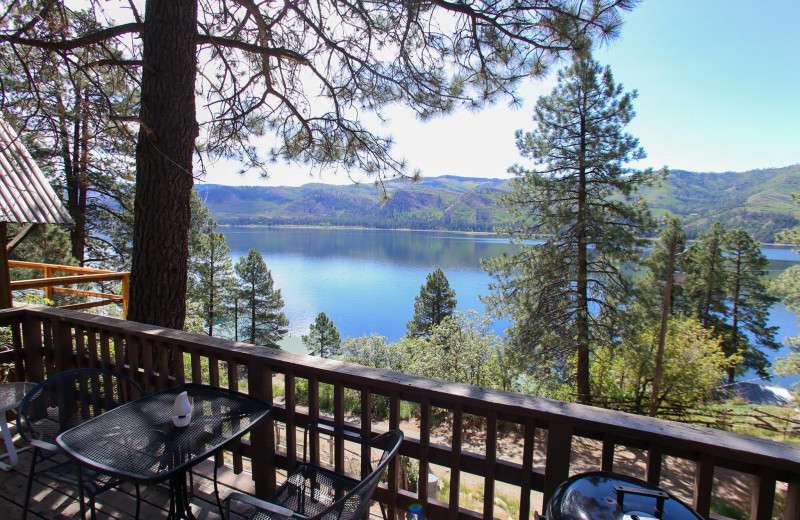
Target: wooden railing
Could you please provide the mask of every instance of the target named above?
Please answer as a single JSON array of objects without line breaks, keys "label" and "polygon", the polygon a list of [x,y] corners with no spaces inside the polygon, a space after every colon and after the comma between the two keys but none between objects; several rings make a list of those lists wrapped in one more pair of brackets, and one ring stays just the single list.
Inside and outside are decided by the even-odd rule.
[{"label": "wooden railing", "polygon": [[[541,491],[544,504],[560,483],[575,471],[571,464],[580,446],[595,445],[596,469],[622,471],[621,454],[641,453],[642,477],[659,486],[675,460],[695,468],[686,477],[691,505],[707,519],[720,470],[727,469],[752,475],[751,519],[772,519],[777,482],[787,483],[783,518],[800,519],[800,447],[646,417],[364,367],[163,328],[53,308],[31,307],[0,311],[0,324],[12,327],[14,351],[0,357],[15,364],[17,376],[34,382],[73,367],[102,366],[130,374],[149,390],[161,389],[187,380],[230,387],[276,403],[274,413],[228,453],[236,472],[243,471],[245,458],[250,458],[256,493],[263,496],[275,488],[278,469],[291,469],[297,462],[297,428],[317,419],[338,426],[350,426],[368,434],[373,428],[373,400],[388,399],[388,420],[382,427],[399,428],[403,402],[416,403],[420,411],[419,433],[408,430],[400,454],[419,462],[419,475],[426,475],[432,466],[449,471],[450,493],[445,502],[430,496],[424,484],[415,492],[399,489],[399,463],[391,465],[387,484],[380,488],[376,497],[387,504],[391,519],[416,502],[422,504],[430,519],[491,519],[497,487],[511,485],[519,494],[520,520],[533,517],[531,491]],[[460,502],[459,483],[481,481],[482,511],[471,511]],[[497,448],[510,430],[522,456],[510,459]],[[464,433],[468,424],[481,423],[479,449],[470,448]],[[320,409],[320,389],[331,384],[333,399],[332,414]],[[347,419],[344,396],[360,399],[360,417]],[[308,388],[308,406],[299,406],[298,388]],[[433,427],[447,429],[446,442],[432,438]],[[281,448],[276,450],[275,421],[282,423]],[[335,457],[336,470],[344,469],[344,457]],[[282,390],[281,399],[273,399],[273,385]],[[445,414],[449,420],[431,422]]]},{"label": "wooden railing", "polygon": [[[24,280],[10,281],[10,290],[43,289],[45,298],[52,300],[55,292],[77,295],[95,299],[86,302],[64,305],[60,308],[76,310],[89,308],[112,304],[118,304],[122,306],[123,318],[127,316],[129,296],[129,273],[90,268],[19,261],[8,261],[9,267],[15,267],[43,271],[43,278]],[[119,281],[121,285],[120,295],[75,289],[70,287],[58,287],[62,285],[71,285],[103,281]],[[67,273],[73,276],[54,276],[54,273]]]}]

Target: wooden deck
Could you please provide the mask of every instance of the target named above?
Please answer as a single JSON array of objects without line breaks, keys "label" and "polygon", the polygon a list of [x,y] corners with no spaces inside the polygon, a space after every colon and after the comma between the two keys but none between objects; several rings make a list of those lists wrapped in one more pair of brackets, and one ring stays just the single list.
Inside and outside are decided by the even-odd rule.
[{"label": "wooden deck", "polygon": [[[34,520],[79,519],[80,515],[76,488],[44,478],[36,478],[34,482],[31,495],[31,504],[28,518]],[[8,471],[0,471],[0,520],[21,518],[29,468],[32,452],[25,451],[19,454],[20,464]],[[213,462],[207,459],[194,468],[194,496],[192,500],[193,512],[198,520],[220,520],[220,514],[214,498],[213,475]],[[130,484],[123,484],[120,488],[107,491],[96,498],[97,520],[133,520],[136,506],[135,487]],[[140,518],[144,520],[166,518],[169,506],[169,496],[167,484],[141,487],[142,499]],[[229,467],[222,467],[218,473],[220,496],[222,500],[233,490],[254,494],[254,484],[250,473],[246,472],[236,475]],[[233,519],[240,520],[247,511],[234,509]],[[16,441],[18,447],[23,443]]]}]

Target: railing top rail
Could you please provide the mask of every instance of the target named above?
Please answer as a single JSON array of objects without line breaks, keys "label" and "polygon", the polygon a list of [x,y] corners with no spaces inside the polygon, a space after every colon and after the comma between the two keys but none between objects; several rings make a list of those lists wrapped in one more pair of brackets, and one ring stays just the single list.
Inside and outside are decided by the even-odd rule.
[{"label": "railing top rail", "polygon": [[128,273],[109,272],[100,274],[86,274],[70,276],[42,278],[25,280],[19,280],[10,282],[10,286],[11,290],[35,289],[40,288],[58,285],[68,285],[91,282],[106,281],[122,280]]},{"label": "railing top rail", "polygon": [[9,260],[8,263],[10,267],[24,268],[38,270],[43,270],[47,268],[57,272],[61,272],[79,274],[83,273],[90,274],[100,274],[107,273],[128,274],[122,272],[103,269],[82,267],[78,266],[72,266],[23,261]]},{"label": "railing top rail", "polygon": [[26,315],[104,330],[113,334],[153,336],[187,350],[217,355],[224,358],[232,357],[243,363],[263,363],[278,369],[292,371],[298,376],[315,375],[324,381],[327,375],[332,380],[343,381],[355,388],[366,385],[380,392],[398,392],[405,400],[430,399],[432,403],[459,404],[470,410],[493,410],[504,416],[520,418],[532,417],[538,421],[567,423],[575,428],[600,434],[609,433],[621,441],[626,438],[657,444],[683,453],[690,452],[709,455],[724,460],[743,461],[800,475],[800,447],[739,434],[578,404],[449,382],[336,361],[150,325],[50,307],[29,306],[0,311],[0,324]]}]

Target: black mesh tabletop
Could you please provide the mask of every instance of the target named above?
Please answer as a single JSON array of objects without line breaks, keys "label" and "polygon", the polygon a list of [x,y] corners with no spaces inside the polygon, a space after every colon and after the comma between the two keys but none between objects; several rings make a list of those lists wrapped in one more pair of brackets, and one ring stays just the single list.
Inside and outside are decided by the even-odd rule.
[{"label": "black mesh tabletop", "polygon": [[[152,483],[161,481],[205,459],[244,434],[271,411],[271,405],[247,395],[220,388],[195,384],[187,384],[149,395],[106,412],[59,435],[56,442],[69,455],[85,465],[102,472],[140,483]],[[173,404],[177,395],[186,390],[192,405],[192,417],[188,426],[178,428],[172,423]]]}]

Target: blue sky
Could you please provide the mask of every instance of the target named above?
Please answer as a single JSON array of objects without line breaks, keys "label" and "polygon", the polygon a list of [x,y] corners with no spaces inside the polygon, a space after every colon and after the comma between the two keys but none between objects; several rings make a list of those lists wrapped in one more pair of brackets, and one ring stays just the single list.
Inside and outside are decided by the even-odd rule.
[{"label": "blue sky", "polygon": [[[617,81],[640,94],[635,103],[637,116],[627,129],[640,140],[649,157],[636,166],[708,172],[739,171],[800,164],[800,0],[765,0],[761,2],[738,0],[646,0],[632,12],[626,14],[620,38],[595,52],[595,59],[611,67]],[[516,129],[532,129],[531,113],[538,96],[551,92],[554,82],[552,78],[521,86],[525,106],[513,110],[502,103],[474,113],[463,111],[423,123],[401,109],[389,112],[390,121],[381,132],[394,136],[396,155],[407,159],[411,168],[419,168],[424,176],[455,175],[475,177],[508,177],[507,168],[520,160],[512,138]],[[306,166],[270,166],[271,178],[263,181],[256,173],[239,176],[235,165],[221,163],[207,166],[209,171],[203,182],[242,185],[298,185],[310,182],[347,183],[351,181],[342,173],[327,172],[311,177]]]}]

